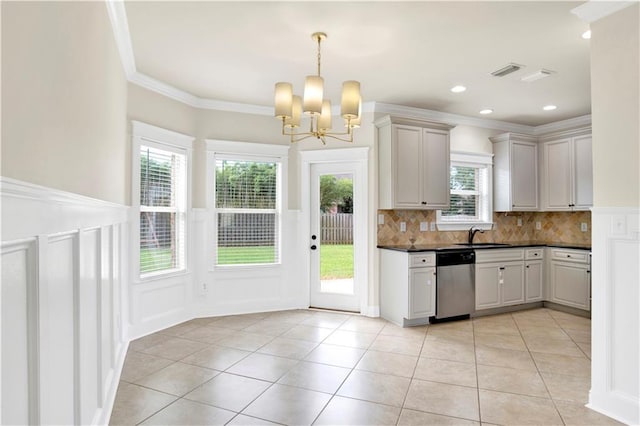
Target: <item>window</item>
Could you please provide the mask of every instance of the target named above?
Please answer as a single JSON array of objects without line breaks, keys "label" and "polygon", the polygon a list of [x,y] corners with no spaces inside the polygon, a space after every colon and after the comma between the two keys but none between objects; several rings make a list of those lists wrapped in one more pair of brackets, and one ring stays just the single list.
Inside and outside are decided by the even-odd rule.
[{"label": "window", "polygon": [[216,265],[259,264],[270,264],[279,263],[279,237],[278,170],[279,166],[278,162],[227,158],[217,157],[215,163],[215,207],[217,219]]},{"label": "window", "polygon": [[[188,149],[175,145],[165,144],[164,140],[171,142],[173,136],[187,137],[140,123],[134,121],[134,172],[139,176],[134,187],[137,191],[138,223],[138,235],[139,275],[143,278],[186,270],[186,221],[188,201]],[[162,144],[158,140],[159,135],[164,137]]]},{"label": "window", "polygon": [[258,143],[207,140],[208,158],[207,162],[208,176],[208,205],[211,212],[209,227],[209,241],[214,253],[210,256],[212,268],[232,268],[281,265],[282,226],[282,207],[287,205],[286,193],[283,189],[283,182],[286,182],[289,146]]},{"label": "window", "polygon": [[450,183],[450,205],[448,209],[438,211],[437,220],[439,228],[446,230],[456,230],[467,229],[471,226],[477,226],[482,229],[491,229],[492,219],[491,174],[492,170],[490,156],[478,154],[467,154],[451,153]]}]

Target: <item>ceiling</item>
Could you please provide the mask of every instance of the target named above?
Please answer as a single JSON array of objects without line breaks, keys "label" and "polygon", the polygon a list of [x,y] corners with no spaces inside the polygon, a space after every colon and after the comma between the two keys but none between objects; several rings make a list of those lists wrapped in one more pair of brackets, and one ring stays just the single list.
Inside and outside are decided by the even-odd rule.
[{"label": "ceiling", "polygon": [[[136,71],[200,98],[262,106],[272,106],[274,83],[281,81],[293,82],[294,93],[302,94],[304,77],[316,72],[316,45],[309,35],[316,31],[327,32],[328,38],[322,45],[322,74],[325,80],[325,96],[338,105],[342,81],[354,79],[361,82],[363,100],[414,107],[533,126],[590,114],[590,72],[589,41],[580,37],[589,27],[570,11],[584,2],[531,2],[325,2],[126,2],[125,7]],[[501,78],[489,74],[510,62],[525,65],[520,71]],[[551,76],[531,83],[522,82],[520,78],[542,68],[554,71]],[[456,85],[467,86],[466,92],[455,94],[449,90]],[[486,108],[494,109],[494,114],[483,116],[478,112]],[[542,107],[549,104],[558,105],[555,111],[543,111]]]}]

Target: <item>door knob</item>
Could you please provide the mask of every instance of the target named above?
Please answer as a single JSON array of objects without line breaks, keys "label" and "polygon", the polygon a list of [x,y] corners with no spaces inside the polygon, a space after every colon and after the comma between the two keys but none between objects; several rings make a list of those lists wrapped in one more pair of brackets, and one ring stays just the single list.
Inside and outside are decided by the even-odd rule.
[{"label": "door knob", "polygon": [[318,247],[314,244],[310,246],[311,251],[312,250],[316,250],[317,248]]}]

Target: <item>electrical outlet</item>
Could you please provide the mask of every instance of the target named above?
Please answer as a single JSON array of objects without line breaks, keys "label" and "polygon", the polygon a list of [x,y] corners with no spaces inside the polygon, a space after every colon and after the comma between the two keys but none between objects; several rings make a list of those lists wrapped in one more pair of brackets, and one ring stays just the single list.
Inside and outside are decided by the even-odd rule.
[{"label": "electrical outlet", "polygon": [[428,231],[428,222],[420,222],[420,231],[423,232]]},{"label": "electrical outlet", "polygon": [[436,224],[435,222],[431,222],[430,225],[430,231],[435,232],[436,230]]},{"label": "electrical outlet", "polygon": [[522,219],[523,218],[519,217],[517,219],[517,226],[521,227],[522,225]]},{"label": "electrical outlet", "polygon": [[378,214],[378,225],[383,225],[384,223],[384,215],[382,214]]},{"label": "electrical outlet", "polygon": [[535,224],[536,231],[537,230],[541,230],[541,223],[540,221],[536,221]]},{"label": "electrical outlet", "polygon": [[400,231],[402,232],[406,232],[406,222],[400,222]]},{"label": "electrical outlet", "polygon": [[581,231],[583,232],[587,232],[588,228],[587,223],[583,222],[581,224]]}]

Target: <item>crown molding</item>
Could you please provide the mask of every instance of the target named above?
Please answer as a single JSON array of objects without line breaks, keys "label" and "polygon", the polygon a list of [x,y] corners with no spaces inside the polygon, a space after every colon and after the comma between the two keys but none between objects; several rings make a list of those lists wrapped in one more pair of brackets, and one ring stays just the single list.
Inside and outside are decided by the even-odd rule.
[{"label": "crown molding", "polygon": [[570,12],[574,14],[584,22],[591,23],[610,15],[636,3],[639,1],[597,1],[591,0],[571,10]]},{"label": "crown molding", "polygon": [[587,126],[591,126],[592,122],[592,118],[591,114],[573,118],[572,118],[543,125],[536,126],[534,130],[534,135],[544,135],[550,133],[574,129]]},{"label": "crown molding", "polygon": [[240,103],[224,101],[210,99],[196,98],[198,99],[196,107],[204,109],[252,114],[257,115],[274,116],[275,112],[273,107]]},{"label": "crown molding", "polygon": [[[269,116],[275,115],[273,107],[201,98],[137,71],[133,51],[124,2],[119,0],[105,0],[116,43],[127,79],[131,83],[195,108]],[[466,116],[438,111],[377,102],[367,102],[362,104],[362,112],[370,112],[401,116],[408,118],[448,123],[454,125],[467,125],[498,130],[535,135],[592,124],[590,115],[539,126],[530,126],[500,121]],[[635,1],[615,2],[605,2],[591,1],[571,11],[579,16],[581,15],[575,11],[592,3],[618,5],[616,9],[609,12],[609,14],[635,3]],[[334,105],[334,114],[339,115],[339,107]]]},{"label": "crown molding", "polygon": [[134,56],[124,2],[122,1],[107,0],[106,3],[108,14],[112,27],[116,44],[126,77],[130,80],[132,76],[136,73],[135,58]]},{"label": "crown molding", "polygon": [[532,134],[535,130],[534,126],[524,125],[495,120],[484,119],[437,111],[377,102],[375,104],[375,112],[423,120],[449,123],[455,125],[467,125],[519,133]]}]

